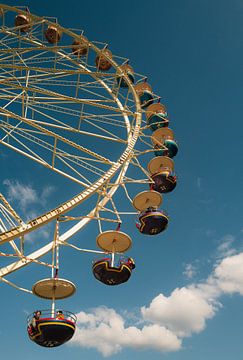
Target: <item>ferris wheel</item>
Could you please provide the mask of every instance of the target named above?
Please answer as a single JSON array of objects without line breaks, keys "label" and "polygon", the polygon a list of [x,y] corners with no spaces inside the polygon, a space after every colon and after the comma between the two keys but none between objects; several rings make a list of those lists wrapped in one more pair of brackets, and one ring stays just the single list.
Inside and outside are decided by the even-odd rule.
[{"label": "ferris wheel", "polygon": [[[53,302],[49,311],[37,311],[28,318],[28,332],[30,339],[42,346],[49,347],[58,346],[69,340],[74,335],[76,318],[70,311],[55,311],[55,301],[74,295],[75,285],[69,280],[59,278],[59,247],[65,245],[76,251],[100,254],[100,258],[93,263],[92,270],[96,279],[109,286],[118,285],[128,281],[135,266],[134,259],[123,255],[131,248],[132,240],[120,227],[125,227],[123,219],[128,214],[138,217],[136,225],[139,232],[146,235],[157,235],[166,229],[169,219],[167,214],[160,209],[163,200],[161,194],[173,191],[177,182],[172,159],[178,151],[178,145],[170,128],[166,108],[160,101],[160,97],[154,93],[145,76],[136,73],[126,58],[114,55],[105,43],[88,40],[81,29],[65,29],[53,18],[35,16],[25,7],[12,7],[0,4],[0,144],[3,151],[15,151],[17,155],[44,168],[47,174],[68,184],[76,184],[80,191],[67,199],[64,194],[60,195],[62,202],[58,202],[54,208],[45,208],[43,213],[27,221],[20,216],[4,195],[0,193],[0,255],[4,261],[0,269],[1,280],[7,284]],[[34,263],[50,270],[51,276],[35,282],[31,290],[8,280],[8,275]],[[84,249],[71,243],[71,238],[90,222],[96,223],[98,230],[96,241],[97,249]],[[44,244],[28,247],[27,236],[49,225],[53,223],[51,239]],[[127,201],[133,208],[133,212],[122,212],[114,199],[117,191],[122,191]],[[143,187],[131,196],[129,186]],[[62,223],[71,225],[62,233]],[[79,209],[78,216],[74,209]]]}]

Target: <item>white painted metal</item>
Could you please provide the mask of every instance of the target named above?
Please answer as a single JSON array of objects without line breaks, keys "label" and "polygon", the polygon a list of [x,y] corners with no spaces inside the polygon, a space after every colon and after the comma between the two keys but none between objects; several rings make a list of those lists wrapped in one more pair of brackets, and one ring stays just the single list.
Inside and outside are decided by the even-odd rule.
[{"label": "white painted metal", "polygon": [[[90,73],[107,91],[116,103],[119,110],[122,114],[126,125],[128,137],[127,138],[127,146],[121,156],[116,162],[111,164],[111,168],[97,181],[88,188],[56,208],[29,222],[4,233],[0,235],[0,244],[3,244],[28,233],[35,230],[40,227],[64,214],[81,203],[97,191],[118,172],[120,173],[113,187],[109,190],[105,196],[87,216],[59,237],[60,244],[65,242],[76,233],[82,229],[95,215],[98,207],[103,208],[116,191],[121,183],[129,165],[133,152],[134,147],[139,136],[139,132],[141,125],[141,109],[139,99],[130,81],[125,72],[123,72],[113,59],[109,59],[115,69],[117,69],[117,73],[125,79],[133,96],[135,107],[134,112],[124,107],[114,93],[112,88],[107,85],[104,81],[99,78],[98,74]],[[20,260],[0,269],[0,276],[2,277],[25,266],[41,257],[52,249],[52,241],[38,250],[26,256],[25,260]],[[0,111],[5,114],[14,118],[20,122],[28,122],[26,109],[23,117],[13,113],[5,108],[1,108]],[[51,48],[57,55],[61,56],[70,62],[75,61],[67,55],[61,52],[58,47]],[[58,25],[58,28],[63,32],[74,38],[79,39],[80,36]],[[37,17],[33,15],[32,17],[34,21],[40,23],[51,24],[51,22],[45,19]],[[102,107],[113,111],[117,111],[115,107],[106,106],[89,101],[89,104]],[[30,39],[25,36],[25,40],[31,41],[45,51],[45,46],[41,43],[38,44],[36,40]],[[133,114],[135,121],[134,127],[132,131],[128,116]],[[89,46],[98,54],[102,51],[95,45],[89,42]],[[18,9],[3,5],[4,11],[14,11],[18,12]],[[5,28],[6,34],[10,36],[16,36],[9,29]],[[26,78],[26,86],[24,90],[28,90],[29,72]],[[32,126],[40,130],[41,126],[36,123],[31,123]],[[80,72],[89,70],[80,64]],[[50,92],[47,92],[49,96],[56,95]],[[102,161],[109,161],[106,158]],[[40,158],[39,162],[43,164]],[[67,101],[69,97],[65,97]]]}]

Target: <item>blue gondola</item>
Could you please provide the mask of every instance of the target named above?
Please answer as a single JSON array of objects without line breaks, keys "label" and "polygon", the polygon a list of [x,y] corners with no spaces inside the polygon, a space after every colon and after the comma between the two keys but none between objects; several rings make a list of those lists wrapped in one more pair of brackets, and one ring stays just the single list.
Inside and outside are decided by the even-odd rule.
[{"label": "blue gondola", "polygon": [[144,108],[153,102],[153,94],[149,91],[148,90],[144,90],[143,94],[139,96],[140,104],[141,102],[141,106],[142,110]]},{"label": "blue gondola", "polygon": [[111,263],[111,259],[109,258],[104,258],[99,260],[95,261],[92,267],[93,273],[96,279],[107,285],[117,285],[121,284],[125,282],[130,278],[132,271],[135,267],[135,264],[132,258],[120,259],[120,260],[117,266],[112,266]]},{"label": "blue gondola", "polygon": [[149,104],[153,103],[153,95],[150,91],[146,90],[144,90],[144,91],[139,97],[142,109],[143,108],[144,108],[148,106]]},{"label": "blue gondola", "polygon": [[171,139],[167,139],[163,141],[163,144],[165,148],[161,148],[160,146],[156,145],[154,147],[154,152],[155,156],[167,156],[171,158],[172,158],[177,155],[178,149],[178,145],[176,141]]},{"label": "blue gondola", "polygon": [[146,110],[146,114],[147,124],[152,132],[158,129],[159,128],[168,127],[169,121],[169,119],[167,117],[167,111],[165,106],[159,102],[153,104],[148,106]]},{"label": "blue gondola", "polygon": [[[121,65],[121,70],[123,70],[126,74],[131,82],[134,83],[135,80],[134,75],[134,71],[132,67],[128,64]],[[120,87],[125,88],[129,87],[126,81],[122,76],[118,76],[117,78],[117,82]]]},{"label": "blue gondola", "polygon": [[151,116],[151,117],[147,119],[147,124],[152,132],[159,128],[164,127],[168,127],[169,123],[169,119],[165,117],[168,116],[163,114],[158,113]]},{"label": "blue gondola", "polygon": [[146,82],[142,82],[144,83],[139,83],[134,86],[134,88],[137,93],[139,97],[140,103],[142,108],[145,108],[152,104],[154,100],[154,94],[153,94],[151,86]]},{"label": "blue gondola", "polygon": [[166,229],[168,224],[168,217],[166,213],[162,211],[152,208],[148,208],[139,215],[139,223],[137,223],[137,227],[141,233],[148,235],[155,235],[160,233]]},{"label": "blue gondola", "polygon": [[170,158],[172,158],[177,154],[178,150],[178,145],[175,139],[174,138],[174,134],[173,130],[167,127],[165,128],[160,128],[154,131],[154,132],[151,137],[152,143],[153,141],[155,155],[161,157],[166,156]]},{"label": "blue gondola", "polygon": [[32,315],[35,320],[34,326],[30,316],[28,319],[28,326],[27,330],[30,339],[37,344],[44,347],[56,347],[61,345],[70,340],[74,334],[76,325],[76,316],[71,313],[66,311],[62,311],[63,315],[63,318],[56,317],[52,316],[50,310],[43,310],[40,318],[35,319],[35,314]]}]

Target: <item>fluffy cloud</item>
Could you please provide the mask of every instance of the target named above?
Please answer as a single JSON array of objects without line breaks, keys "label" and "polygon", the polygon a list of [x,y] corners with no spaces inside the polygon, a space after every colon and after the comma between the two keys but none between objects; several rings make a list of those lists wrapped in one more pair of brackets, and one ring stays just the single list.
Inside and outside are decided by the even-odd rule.
[{"label": "fluffy cloud", "polygon": [[216,302],[208,298],[208,294],[204,294],[195,286],[176,289],[167,297],[161,294],[154,298],[148,307],[142,307],[141,311],[144,318],[150,322],[162,324],[178,336],[182,337],[190,335],[194,332],[199,332],[204,329],[206,320],[211,318],[215,314],[216,306]]},{"label": "fluffy cloud", "polygon": [[181,349],[183,338],[204,330],[206,326],[207,321],[214,316],[221,306],[219,300],[221,295],[226,294],[232,294],[237,292],[243,295],[243,253],[226,257],[217,264],[208,278],[203,282],[180,288],[176,288],[170,295],[166,296],[161,293],[154,298],[149,305],[140,307],[140,318],[131,326],[126,325],[131,318],[135,320],[135,315],[132,317],[130,312],[125,312],[123,317],[113,309],[109,309],[105,307],[101,307],[94,309],[88,313],[83,311],[78,314],[77,332],[71,343],[82,347],[91,348],[95,348],[105,356],[109,356],[118,352],[124,348],[145,349],[153,349],[162,352],[176,351]]},{"label": "fluffy cloud", "polygon": [[30,185],[29,184],[27,185],[23,184],[16,180],[11,180],[7,179],[3,181],[3,183],[7,188],[7,198],[10,203],[14,202],[18,203],[18,208],[20,208],[24,213],[28,207],[32,205],[45,205],[51,193],[53,192],[54,188],[53,186],[47,186],[43,188],[40,194]]},{"label": "fluffy cloud", "polygon": [[178,350],[181,346],[181,340],[174,334],[163,326],[156,324],[145,325],[140,328],[133,326],[126,326],[125,321],[115,310],[104,307],[100,307],[93,310],[93,313],[89,313],[81,312],[77,315],[78,319],[78,328],[74,337],[71,343],[84,347],[91,348],[95,348],[103,354],[103,356],[109,356],[118,352],[124,347],[144,349],[155,349],[163,352],[168,351],[173,351]]},{"label": "fluffy cloud", "polygon": [[11,202],[16,201],[18,202],[21,209],[25,210],[27,206],[38,201],[38,197],[37,193],[32,187],[28,185],[24,185],[17,181],[12,181],[8,179],[7,179],[5,180],[4,180],[3,184],[7,186],[7,196],[9,201]]},{"label": "fluffy cloud", "polygon": [[241,253],[236,255],[228,257],[222,260],[220,264],[215,268],[214,275],[218,285],[222,292],[227,293],[232,293],[237,292],[243,295],[243,253]]}]

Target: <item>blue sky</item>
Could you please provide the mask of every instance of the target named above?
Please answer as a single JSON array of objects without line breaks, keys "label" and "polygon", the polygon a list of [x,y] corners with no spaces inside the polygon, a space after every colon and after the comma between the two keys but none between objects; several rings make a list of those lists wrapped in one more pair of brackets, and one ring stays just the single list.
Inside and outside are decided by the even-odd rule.
[{"label": "blue sky", "polygon": [[[129,217],[122,229],[133,238],[133,247],[130,253],[136,261],[137,267],[128,283],[116,288],[105,287],[93,278],[91,268],[93,256],[80,254],[68,249],[61,249],[61,274],[77,284],[77,294],[59,305],[79,315],[79,329],[73,342],[56,349],[42,349],[28,340],[25,328],[26,315],[36,309],[48,307],[44,301],[1,284],[1,353],[9,358],[50,359],[57,355],[61,360],[69,356],[74,360],[84,356],[87,360],[105,357],[118,360],[128,358],[157,360],[163,358],[170,360],[215,359],[228,360],[230,356],[241,360],[243,325],[241,313],[243,289],[242,206],[241,194],[243,181],[242,162],[242,65],[243,5],[240,0],[227,1],[223,0],[181,0],[102,2],[59,1],[56,7],[53,2],[39,2],[30,0],[28,5],[32,13],[42,16],[56,16],[63,27],[82,28],[89,39],[107,42],[113,53],[129,58],[131,64],[137,72],[148,76],[148,81],[167,106],[171,121],[170,126],[174,131],[179,144],[179,152],[175,160],[175,167],[178,178],[178,185],[174,192],[164,197],[163,207],[170,214],[170,223],[166,232],[155,237],[144,237],[136,231],[134,218]],[[11,200],[14,207],[27,217],[42,211],[43,207],[53,207],[64,197],[78,193],[78,185],[59,180],[57,176],[40,178],[44,173],[37,166],[23,159],[1,146],[0,153],[2,166],[1,177],[1,192]],[[47,272],[34,266],[23,269],[11,276],[11,280],[29,287],[34,281],[47,276]],[[75,239],[82,247],[95,246],[96,233],[90,224]],[[32,241],[38,244],[53,236],[51,227],[43,233],[33,236]],[[121,201],[121,207],[126,208],[126,199]],[[8,5],[16,5],[16,2],[8,1]],[[28,194],[28,201],[24,201],[24,194]]]}]

